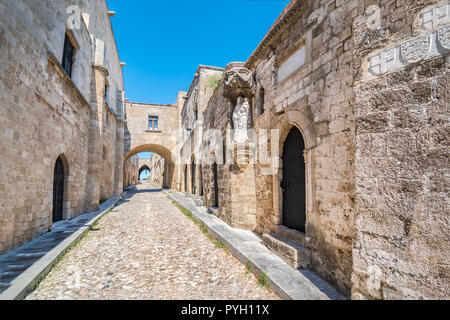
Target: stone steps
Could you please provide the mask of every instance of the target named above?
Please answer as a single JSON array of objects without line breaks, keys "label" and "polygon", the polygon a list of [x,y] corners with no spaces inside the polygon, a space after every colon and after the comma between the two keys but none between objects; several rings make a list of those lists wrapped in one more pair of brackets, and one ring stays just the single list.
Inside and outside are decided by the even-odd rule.
[{"label": "stone steps", "polygon": [[310,264],[311,250],[292,241],[278,235],[263,234],[262,238],[264,245],[277,255],[287,263],[294,269],[310,269]]}]

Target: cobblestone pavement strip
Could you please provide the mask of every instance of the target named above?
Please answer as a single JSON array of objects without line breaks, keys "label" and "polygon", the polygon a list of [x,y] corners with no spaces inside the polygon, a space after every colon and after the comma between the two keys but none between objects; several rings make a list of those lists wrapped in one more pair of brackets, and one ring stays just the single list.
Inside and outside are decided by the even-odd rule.
[{"label": "cobblestone pavement strip", "polygon": [[163,193],[147,184],[141,184],[133,191],[95,226],[79,244],[73,248],[26,299],[75,299],[96,299],[103,300],[130,299],[134,300],[183,299],[201,300],[205,299],[230,300],[252,299],[261,300],[279,299],[275,294],[258,284],[255,275],[247,274],[245,267],[224,250],[219,248],[203,234],[195,223],[181,213]]}]

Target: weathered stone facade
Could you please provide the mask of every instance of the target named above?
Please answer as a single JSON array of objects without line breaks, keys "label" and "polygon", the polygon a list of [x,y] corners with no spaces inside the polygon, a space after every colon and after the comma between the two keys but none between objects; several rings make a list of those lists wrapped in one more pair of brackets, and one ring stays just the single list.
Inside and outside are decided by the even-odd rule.
[{"label": "weathered stone facade", "polygon": [[181,113],[181,117],[180,121],[182,138],[180,150],[178,152],[180,162],[182,170],[180,174],[182,183],[180,189],[194,195],[199,198],[203,195],[201,164],[202,165],[200,145],[203,135],[204,112],[215,88],[215,84],[219,82],[224,69],[201,65],[198,68],[190,87],[186,95]]},{"label": "weathered stone facade", "polygon": [[[101,199],[122,193],[123,155],[123,83],[121,67],[105,1],[50,1],[19,1],[1,1],[0,6],[0,115],[1,132],[0,177],[2,182],[0,188],[1,209],[0,216],[0,254],[8,251],[50,230],[52,226],[53,191],[55,162],[59,158],[64,168],[64,186],[62,219],[71,219],[88,210],[95,210]],[[62,67],[64,46],[66,37],[75,50],[70,77]]]},{"label": "weathered stone facade", "polygon": [[156,154],[153,154],[149,161],[150,175],[147,180],[160,186],[167,186],[166,176],[165,173],[167,168],[166,167],[166,162],[163,157],[160,156]]},{"label": "weathered stone facade", "polygon": [[127,187],[135,184],[138,183],[139,179],[139,155],[135,155],[131,157],[126,161],[124,163],[124,187]]}]

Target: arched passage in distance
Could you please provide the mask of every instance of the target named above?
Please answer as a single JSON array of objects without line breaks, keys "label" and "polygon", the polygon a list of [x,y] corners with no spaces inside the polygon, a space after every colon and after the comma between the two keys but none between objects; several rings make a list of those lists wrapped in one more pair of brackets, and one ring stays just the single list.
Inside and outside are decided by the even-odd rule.
[{"label": "arched passage in distance", "polygon": [[163,184],[163,188],[170,188],[175,189],[177,183],[175,167],[175,157],[172,152],[167,148],[161,145],[153,144],[146,144],[135,147],[126,154],[124,160],[124,164],[131,157],[134,155],[145,152],[151,152],[160,155],[165,161],[165,166]]},{"label": "arched passage in distance", "polygon": [[147,170],[147,171],[151,172],[151,170],[147,165],[143,165],[140,169],[139,167],[138,175],[139,179],[140,180],[142,173]]}]

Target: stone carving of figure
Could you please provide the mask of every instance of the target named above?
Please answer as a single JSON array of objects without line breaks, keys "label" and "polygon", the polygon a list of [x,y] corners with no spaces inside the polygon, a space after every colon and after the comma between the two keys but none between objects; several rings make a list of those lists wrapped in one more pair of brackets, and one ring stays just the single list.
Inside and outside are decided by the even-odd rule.
[{"label": "stone carving of figure", "polygon": [[249,104],[248,99],[240,96],[237,100],[237,104],[234,111],[233,115],[234,131],[234,142],[239,143],[246,142],[248,141],[247,128],[248,119],[249,113]]}]

